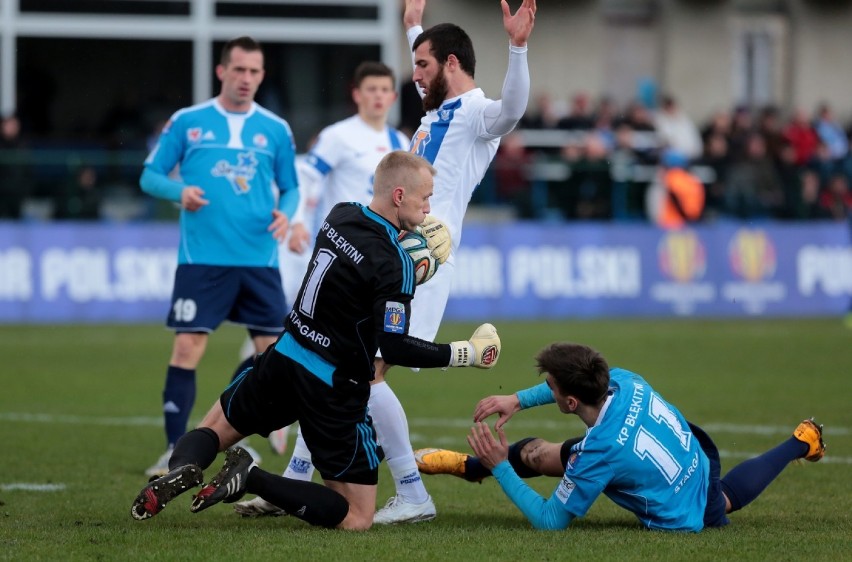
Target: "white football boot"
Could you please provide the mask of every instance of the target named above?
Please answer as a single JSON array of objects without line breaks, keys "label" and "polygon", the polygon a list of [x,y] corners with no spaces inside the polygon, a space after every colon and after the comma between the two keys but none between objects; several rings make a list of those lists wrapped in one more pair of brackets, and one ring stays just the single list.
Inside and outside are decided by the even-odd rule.
[{"label": "white football boot", "polygon": [[401,523],[414,523],[432,520],[436,517],[436,508],[430,495],[424,503],[416,504],[407,502],[397,496],[392,496],[387,502],[385,506],[374,514],[373,524],[385,525]]}]

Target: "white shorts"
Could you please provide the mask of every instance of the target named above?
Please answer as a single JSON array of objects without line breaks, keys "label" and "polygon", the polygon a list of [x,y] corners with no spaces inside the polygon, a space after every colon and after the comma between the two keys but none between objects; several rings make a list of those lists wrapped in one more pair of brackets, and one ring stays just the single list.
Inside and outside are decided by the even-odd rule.
[{"label": "white shorts", "polygon": [[312,255],[312,245],[301,254],[294,253],[287,248],[286,240],[279,245],[279,269],[281,273],[285,299],[288,309],[292,308],[297,295],[306,272],[310,264],[310,259]]}]

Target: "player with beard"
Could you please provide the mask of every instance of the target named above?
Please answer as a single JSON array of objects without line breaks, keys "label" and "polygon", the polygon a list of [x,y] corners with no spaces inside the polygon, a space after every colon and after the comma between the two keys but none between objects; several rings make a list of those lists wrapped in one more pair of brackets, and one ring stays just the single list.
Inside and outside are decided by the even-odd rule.
[{"label": "player with beard", "polygon": [[[474,83],[475,55],[471,39],[464,30],[454,24],[442,23],[425,30],[421,26],[426,0],[407,0],[403,19],[414,62],[413,79],[421,93],[425,114],[411,141],[410,151],[423,157],[437,169],[431,215],[445,223],[452,234],[452,251],[448,259],[429,282],[419,286],[413,302],[411,333],[422,339],[434,341],[447,303],[454,270],[455,253],[462,238],[462,221],[472,194],[481,181],[497,151],[501,137],[512,131],[525,112],[529,96],[530,80],[527,59],[527,41],[533,29],[536,9],[536,0],[525,0],[513,15],[506,0],[501,1],[504,28],[509,37],[508,65],[500,100],[489,99]],[[395,484],[396,493],[375,516],[374,524],[388,524],[429,520],[435,517],[436,509],[420,477],[410,442],[407,419],[401,404],[384,379],[390,365],[379,360],[371,392],[369,408]]]},{"label": "player with beard", "polygon": [[[529,97],[530,81],[527,59],[527,41],[533,29],[536,9],[536,0],[525,0],[513,15],[506,0],[501,1],[504,28],[509,37],[508,65],[500,100],[489,99],[475,83],[475,54],[471,39],[464,30],[454,24],[442,23],[425,30],[421,26],[426,0],[407,0],[403,19],[414,62],[413,79],[422,95],[425,114],[418,129],[412,136],[410,151],[423,157],[437,169],[431,215],[446,224],[452,236],[452,249],[448,259],[429,282],[420,286],[413,302],[411,333],[422,339],[434,341],[448,300],[454,269],[455,253],[462,238],[462,221],[472,194],[481,181],[497,151],[501,137],[512,131],[525,112]],[[427,520],[435,517],[436,509],[420,478],[410,441],[406,415],[398,399],[384,380],[390,364],[379,360],[370,398],[370,410],[395,483],[396,493],[375,515],[374,524],[388,524]]]}]

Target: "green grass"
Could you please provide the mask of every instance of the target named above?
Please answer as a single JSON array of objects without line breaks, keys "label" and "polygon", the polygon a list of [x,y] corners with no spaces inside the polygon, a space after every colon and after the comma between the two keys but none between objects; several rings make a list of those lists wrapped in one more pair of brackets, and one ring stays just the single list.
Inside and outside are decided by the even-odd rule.
[{"label": "green grass", "polygon": [[[546,343],[559,339],[585,342],[601,350],[612,364],[640,372],[691,420],[706,427],[724,452],[723,471],[784,439],[801,418],[812,415],[825,424],[829,453],[824,462],[791,465],[756,502],[732,516],[731,526],[694,535],[642,531],[634,517],[603,498],[566,532],[535,532],[492,480],[476,486],[451,477],[423,477],[440,511],[436,521],[417,525],[374,529],[361,534],[314,529],[293,518],[242,520],[224,504],[194,516],[182,496],[152,521],[136,522],[129,515],[129,505],[146,480],[141,473],[161,452],[160,393],[172,336],[160,326],[0,326],[0,469],[0,560],[434,560],[438,558],[477,560],[725,560],[848,560],[852,551],[852,407],[852,333],[836,319],[734,321],[657,320],[497,323],[505,346],[499,366],[492,371],[462,370],[392,371],[389,378],[408,413],[414,447],[435,445],[466,450],[465,434],[476,401],[489,394],[510,392],[537,383],[532,356]],[[193,417],[196,422],[220,393],[235,364],[243,332],[230,326],[215,333],[199,371],[199,392]],[[548,407],[516,415],[507,428],[510,440],[534,435],[557,441],[583,431],[579,421]],[[277,457],[258,436],[251,443],[265,453],[263,467],[281,471],[289,456]],[[10,483],[65,484],[61,492],[40,492],[8,489]],[[466,338],[475,326],[454,324],[442,330],[441,340]],[[377,501],[381,504],[394,490],[383,464]],[[557,481],[543,478],[529,481],[540,493],[549,495]]]}]

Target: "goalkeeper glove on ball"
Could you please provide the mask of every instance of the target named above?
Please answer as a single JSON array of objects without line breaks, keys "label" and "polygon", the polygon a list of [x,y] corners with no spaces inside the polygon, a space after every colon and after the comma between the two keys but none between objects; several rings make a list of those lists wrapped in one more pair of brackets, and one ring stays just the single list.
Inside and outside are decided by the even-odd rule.
[{"label": "goalkeeper glove on ball", "polygon": [[445,223],[430,215],[426,215],[426,217],[418,228],[420,234],[426,239],[429,250],[435,260],[442,264],[446,262],[450,254],[452,245],[450,232]]}]

